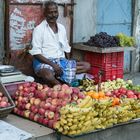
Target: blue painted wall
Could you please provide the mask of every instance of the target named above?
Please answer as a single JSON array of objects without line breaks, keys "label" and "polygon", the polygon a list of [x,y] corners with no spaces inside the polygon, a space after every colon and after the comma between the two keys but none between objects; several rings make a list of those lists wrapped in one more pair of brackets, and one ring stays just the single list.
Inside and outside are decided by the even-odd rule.
[{"label": "blue painted wall", "polygon": [[[97,32],[102,32],[100,31],[106,32],[111,35],[114,35],[118,33],[118,32],[122,32],[128,35],[131,35],[131,31],[132,17],[132,11],[131,0],[98,0],[97,3]],[[130,70],[130,54],[129,52],[125,52],[124,66],[124,70],[125,72],[129,72]]]}]

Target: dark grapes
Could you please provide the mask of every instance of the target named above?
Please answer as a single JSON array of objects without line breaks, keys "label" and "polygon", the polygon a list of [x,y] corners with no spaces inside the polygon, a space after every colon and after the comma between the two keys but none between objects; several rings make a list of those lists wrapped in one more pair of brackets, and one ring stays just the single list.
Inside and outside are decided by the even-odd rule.
[{"label": "dark grapes", "polygon": [[97,34],[94,35],[96,36],[91,36],[89,40],[88,41],[84,43],[86,45],[99,47],[104,48],[111,47],[115,47],[119,46],[119,42],[120,42],[118,38],[114,36],[109,35],[105,32],[101,32]]}]

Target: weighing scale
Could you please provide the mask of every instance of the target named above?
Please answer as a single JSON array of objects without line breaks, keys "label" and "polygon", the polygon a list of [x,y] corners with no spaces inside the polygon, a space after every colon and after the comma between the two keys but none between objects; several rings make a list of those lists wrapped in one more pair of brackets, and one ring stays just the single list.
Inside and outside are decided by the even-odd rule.
[{"label": "weighing scale", "polygon": [[26,80],[28,76],[24,75],[21,71],[17,70],[14,66],[8,65],[0,65],[0,81],[3,83],[9,83],[16,82],[25,81]]}]

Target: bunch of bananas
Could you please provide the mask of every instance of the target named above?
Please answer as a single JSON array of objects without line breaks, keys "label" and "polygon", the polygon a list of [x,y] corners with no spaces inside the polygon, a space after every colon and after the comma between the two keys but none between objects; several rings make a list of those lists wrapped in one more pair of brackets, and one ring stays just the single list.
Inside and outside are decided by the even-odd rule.
[{"label": "bunch of bananas", "polygon": [[85,78],[81,80],[80,83],[79,89],[80,87],[80,89],[85,91],[96,90],[97,88],[98,87],[94,85],[94,83],[95,81],[91,79]]}]

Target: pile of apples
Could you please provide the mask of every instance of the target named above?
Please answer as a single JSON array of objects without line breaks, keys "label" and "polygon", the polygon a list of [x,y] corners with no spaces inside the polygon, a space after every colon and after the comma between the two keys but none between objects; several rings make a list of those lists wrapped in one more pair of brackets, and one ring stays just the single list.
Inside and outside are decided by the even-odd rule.
[{"label": "pile of apples", "polygon": [[11,106],[11,104],[10,104],[8,99],[1,91],[0,93],[0,108],[5,108]]},{"label": "pile of apples", "polygon": [[110,92],[106,92],[106,96],[112,97],[125,98],[129,98],[140,99],[140,92],[132,91],[134,90],[129,90],[125,88],[122,87],[122,88],[117,89],[111,92],[109,91]]},{"label": "pile of apples", "polygon": [[61,85],[56,85],[52,88],[48,87],[47,85],[43,85],[39,83],[33,82],[27,82],[19,85],[17,90],[13,96],[13,98],[15,102],[16,108],[15,106],[14,113],[15,113],[21,116],[25,117],[42,124],[51,127],[49,128],[53,128],[53,127],[58,120],[60,119],[60,115],[59,110],[64,106],[69,103],[73,103],[77,104],[82,101],[81,100],[85,98],[85,97],[84,93],[80,92],[79,88],[73,87],[69,87],[69,86],[65,84]]}]

